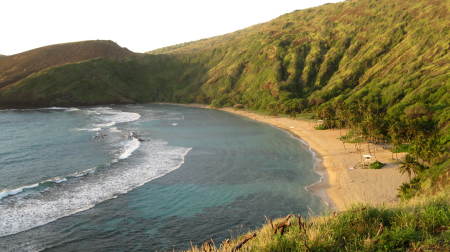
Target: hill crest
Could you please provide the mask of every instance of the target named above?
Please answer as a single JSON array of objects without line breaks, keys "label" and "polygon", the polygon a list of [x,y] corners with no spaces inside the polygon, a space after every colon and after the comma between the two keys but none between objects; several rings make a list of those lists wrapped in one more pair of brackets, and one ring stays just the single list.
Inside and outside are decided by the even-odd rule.
[{"label": "hill crest", "polygon": [[18,81],[28,76],[33,73],[38,72],[44,69],[61,65],[83,61],[96,58],[105,58],[119,60],[127,57],[133,55],[133,52],[121,47],[112,41],[104,40],[93,40],[89,41],[85,41],[69,43],[65,43],[46,46],[34,49],[20,53],[8,56],[0,57],[0,88]]}]

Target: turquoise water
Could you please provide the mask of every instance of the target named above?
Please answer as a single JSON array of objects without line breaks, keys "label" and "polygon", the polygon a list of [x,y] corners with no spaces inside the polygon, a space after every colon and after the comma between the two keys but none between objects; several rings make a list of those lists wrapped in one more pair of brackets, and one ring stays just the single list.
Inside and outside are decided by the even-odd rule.
[{"label": "turquoise water", "polygon": [[313,171],[314,160],[307,147],[284,131],[221,111],[169,105],[130,105],[86,108],[53,108],[37,110],[9,110],[0,112],[0,224],[0,251],[163,251],[188,248],[190,243],[198,244],[211,238],[217,242],[240,234],[263,224],[266,217],[279,217],[291,213],[306,215],[318,213],[324,209],[321,201],[304,188],[320,179]]}]

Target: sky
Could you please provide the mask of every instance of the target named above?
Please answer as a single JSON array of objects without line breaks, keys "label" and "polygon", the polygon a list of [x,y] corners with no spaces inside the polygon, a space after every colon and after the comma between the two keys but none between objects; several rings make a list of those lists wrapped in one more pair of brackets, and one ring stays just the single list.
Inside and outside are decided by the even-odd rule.
[{"label": "sky", "polygon": [[241,29],[256,24],[268,21],[283,14],[297,10],[334,2],[340,2],[338,0],[216,0],[81,0],[0,0],[0,7],[0,54],[10,55],[46,45],[69,42],[98,39],[115,41],[120,45],[136,52],[143,52],[167,46],[223,34]]}]

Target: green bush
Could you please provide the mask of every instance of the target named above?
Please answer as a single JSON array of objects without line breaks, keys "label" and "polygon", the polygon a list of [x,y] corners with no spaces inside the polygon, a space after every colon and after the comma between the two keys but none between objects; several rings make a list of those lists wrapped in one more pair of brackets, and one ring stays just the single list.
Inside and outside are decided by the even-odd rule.
[{"label": "green bush", "polygon": [[369,167],[371,169],[380,169],[386,164],[379,162],[377,159],[376,161],[370,164]]},{"label": "green bush", "polygon": [[324,124],[318,124],[320,125],[316,125],[314,128],[317,130],[325,130],[329,128]]}]

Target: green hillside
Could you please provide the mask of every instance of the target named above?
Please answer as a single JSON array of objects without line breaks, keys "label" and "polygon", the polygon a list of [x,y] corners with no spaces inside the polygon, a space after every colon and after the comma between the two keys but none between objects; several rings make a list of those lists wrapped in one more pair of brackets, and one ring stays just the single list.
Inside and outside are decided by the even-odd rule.
[{"label": "green hillside", "polygon": [[[181,63],[170,56],[160,55],[137,55],[121,60],[98,58],[88,60],[73,64],[68,64],[43,70],[35,73],[20,81],[0,89],[0,106],[6,104],[5,107],[30,107],[91,105],[119,103],[126,103],[180,100],[176,98],[178,93],[196,93],[199,89],[193,90],[184,89],[178,84],[191,80],[186,69],[186,64]],[[192,65],[188,66],[198,72],[203,68]]]},{"label": "green hillside", "polygon": [[13,55],[4,57],[0,57],[0,88],[18,81],[30,75],[31,74],[48,68],[95,58],[105,58],[118,60],[126,57],[132,55],[132,52],[125,48],[120,47],[112,41],[104,41],[99,40],[95,41],[86,41],[53,45],[39,48]]}]

